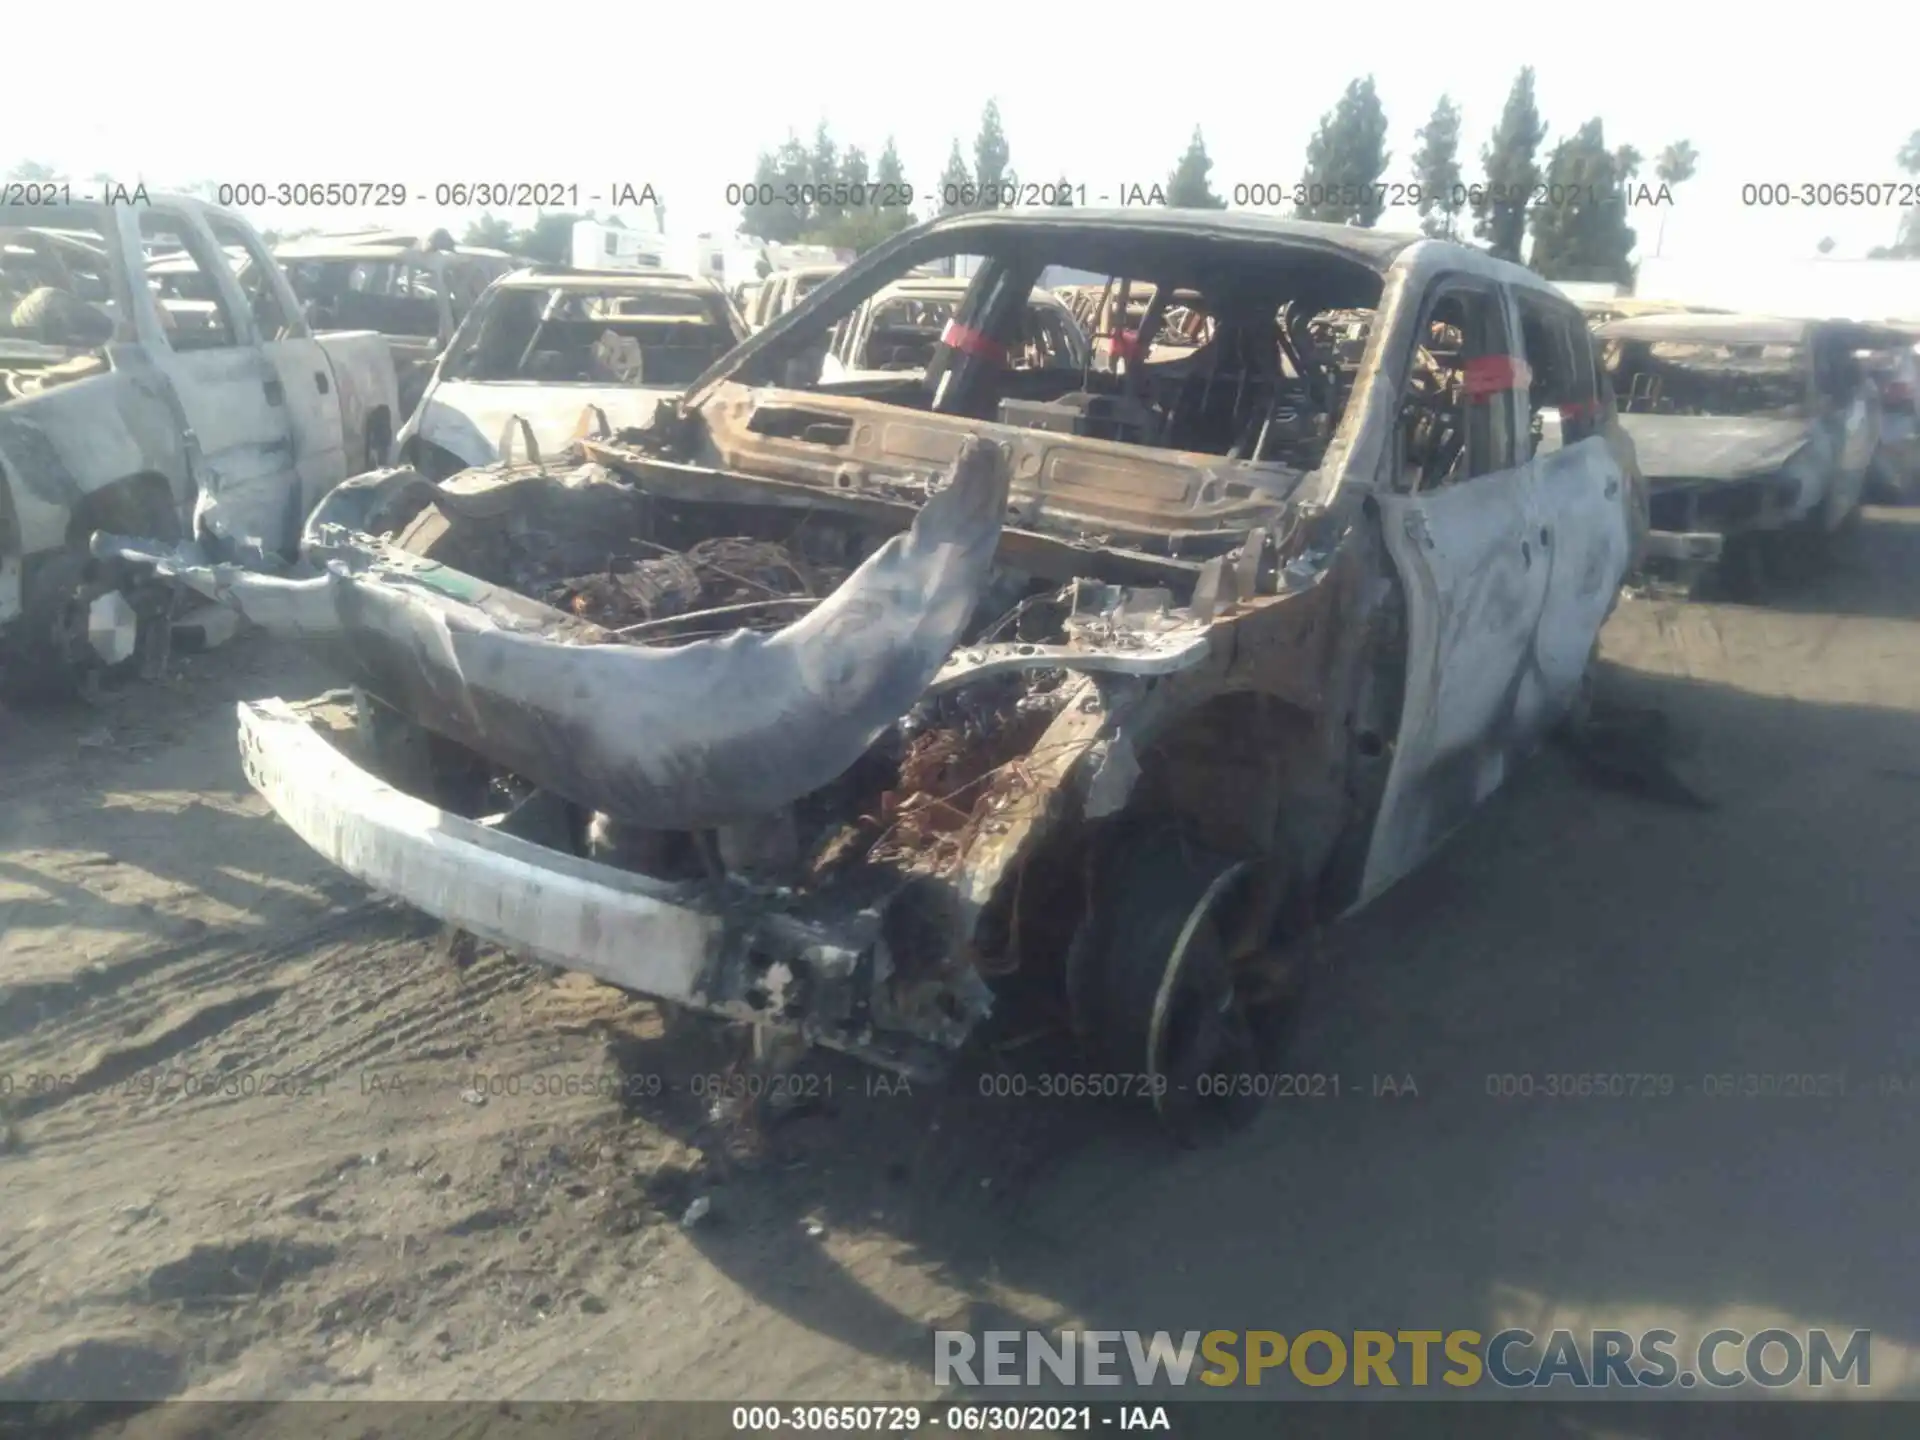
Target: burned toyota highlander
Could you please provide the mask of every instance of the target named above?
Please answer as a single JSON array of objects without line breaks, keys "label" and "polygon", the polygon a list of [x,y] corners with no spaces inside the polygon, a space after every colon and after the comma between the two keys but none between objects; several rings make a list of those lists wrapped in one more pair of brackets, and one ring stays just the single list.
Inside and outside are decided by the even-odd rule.
[{"label": "burned toyota highlander", "polygon": [[[172,553],[164,568],[274,629],[331,643],[360,691],[356,706],[270,701],[240,707],[248,776],[302,838],[354,875],[476,935],[658,998],[785,1031],[912,1075],[936,1071],[1016,977],[1056,997],[1103,1065],[1142,1075],[1166,1112],[1195,1101],[1194,1076],[1248,1063],[1248,1011],[1277,993],[1293,936],[1382,892],[1464,818],[1582,695],[1592,651],[1644,530],[1644,494],[1578,310],[1530,272],[1449,243],[1217,212],[1048,210],[952,215],[890,239],[716,364],[642,430],[586,434],[565,457],[466,471],[436,488],[405,470],[361,477],[314,513],[306,553],[316,577],[266,577]],[[819,382],[831,331],[912,266],[963,255],[973,278],[924,369]],[[1118,277],[1156,296],[1132,329],[1066,369],[1006,364],[1033,290],[1056,265]],[[1163,296],[1206,313],[1206,342],[1150,359]],[[1364,344],[1323,352],[1312,322],[1325,312],[1372,317]]]}]

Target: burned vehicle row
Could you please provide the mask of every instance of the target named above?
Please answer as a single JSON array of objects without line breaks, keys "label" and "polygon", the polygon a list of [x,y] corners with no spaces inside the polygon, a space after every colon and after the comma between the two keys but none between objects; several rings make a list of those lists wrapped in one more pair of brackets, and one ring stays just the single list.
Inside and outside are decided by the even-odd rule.
[{"label": "burned vehicle row", "polygon": [[149,205],[0,206],[0,677],[12,691],[64,688],[116,668],[160,661],[170,634],[173,593],[88,553],[88,537],[98,529],[159,539],[201,539],[248,553],[295,552],[303,518],[334,484],[386,461],[398,404],[394,365],[380,336],[370,333],[314,334],[259,236],[237,215],[191,199],[155,195]]},{"label": "burned vehicle row", "polygon": [[395,359],[402,420],[415,410],[436,361],[487,286],[522,263],[504,251],[457,245],[444,229],[423,237],[388,231],[365,231],[332,236],[311,236],[282,242],[274,252],[311,324],[324,329],[373,330],[385,336]]},{"label": "burned vehicle row", "polygon": [[1878,437],[1878,398],[1856,352],[1874,342],[1874,329],[1846,322],[1822,322],[1734,314],[1674,312],[1612,321],[1594,331],[1650,490],[1649,571],[1689,583],[1725,559],[1733,561],[1728,579],[1740,584],[1757,578],[1770,545],[1777,559],[1785,556],[1782,545],[1816,546],[1856,514]]},{"label": "burned vehicle row", "polygon": [[525,269],[499,279],[481,297],[424,389],[421,401],[396,439],[399,458],[436,480],[497,459],[520,438],[533,456],[559,454],[577,436],[582,417],[607,432],[644,425],[658,403],[676,395],[746,336],[744,326],[722,290],[711,281],[661,273]]},{"label": "burned vehicle row", "polygon": [[[1527,271],[1447,243],[1221,212],[1044,210],[956,214],[894,236],[727,356],[642,429],[582,439],[564,456],[469,471],[434,487],[408,469],[360,479],[332,495],[308,524],[309,578],[265,576],[176,551],[147,558],[273,629],[332,647],[355,698],[242,705],[241,743],[248,776],[298,834],[352,874],[481,937],[665,1000],[783,1031],[909,1074],[935,1073],[1008,992],[1053,996],[1107,1068],[1153,1078],[1141,1091],[1176,1121],[1203,1105],[1202,1076],[1252,1063],[1249,1015],[1287,985],[1291,939],[1383,892],[1463,820],[1581,697],[1592,654],[1645,525],[1641,484],[1578,310]],[[924,369],[823,381],[831,333],[910,270],[947,254],[981,261]],[[1054,265],[1126,278],[1155,296],[1113,365],[1010,366],[1039,276]],[[1153,336],[1171,296],[1207,315],[1207,343],[1153,361]],[[1374,316],[1363,351],[1344,361],[1315,344],[1314,318],[1333,311]],[[1556,410],[1555,444],[1533,443],[1539,407]]]},{"label": "burned vehicle row", "polygon": [[795,308],[825,281],[845,267],[839,262],[798,265],[776,271],[762,280],[747,299],[744,315],[750,329],[758,331]]},{"label": "burned vehicle row", "polygon": [[[382,334],[393,356],[398,390],[398,415],[403,418],[414,410],[437,358],[477,298],[496,277],[516,267],[512,257],[498,251],[457,247],[445,229],[423,238],[382,231],[361,231],[332,236],[309,236],[282,242],[273,252],[308,324],[323,330],[369,330]],[[149,262],[148,275],[166,312],[197,323],[212,315],[216,299],[213,285],[188,254],[183,253]],[[230,245],[226,252],[244,290],[262,284],[245,249]]]}]

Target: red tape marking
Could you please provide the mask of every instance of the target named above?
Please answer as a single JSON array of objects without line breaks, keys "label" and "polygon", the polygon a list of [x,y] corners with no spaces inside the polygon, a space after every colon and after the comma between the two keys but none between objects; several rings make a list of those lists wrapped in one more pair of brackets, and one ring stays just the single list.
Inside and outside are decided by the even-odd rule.
[{"label": "red tape marking", "polygon": [[1502,354],[1470,358],[1465,363],[1463,375],[1464,394],[1469,401],[1482,401],[1504,392],[1531,387],[1531,369],[1524,360],[1517,356]]},{"label": "red tape marking", "polygon": [[997,365],[1003,365],[1006,361],[1006,349],[991,338],[954,320],[950,320],[942,332],[941,343],[963,353]]}]

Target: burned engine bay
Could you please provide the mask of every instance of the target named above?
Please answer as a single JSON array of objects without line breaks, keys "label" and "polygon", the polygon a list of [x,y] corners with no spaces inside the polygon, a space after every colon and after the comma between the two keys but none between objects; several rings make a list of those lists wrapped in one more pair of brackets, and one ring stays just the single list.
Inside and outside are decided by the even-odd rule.
[{"label": "burned engine bay", "polygon": [[[551,607],[571,619],[569,640],[667,650],[742,636],[770,637],[814,614],[890,537],[889,529],[848,513],[663,500],[635,489],[608,467],[589,462],[555,480],[534,473],[498,479],[521,491],[499,518],[463,515],[444,500],[396,532],[394,545]],[[897,873],[948,874],[1012,777],[1007,767],[1035,743],[1070,689],[1066,670],[1022,666],[964,685],[933,685],[838,776],[806,794],[780,795],[774,809],[754,814],[758,800],[664,785],[608,810],[608,790],[574,808],[565,842],[581,854],[669,880],[732,879],[811,891],[881,863]],[[1031,655],[1085,632],[1122,594],[1115,587],[1078,583],[1061,588],[1016,571],[997,571],[988,581],[960,638],[963,647],[1012,646]],[[533,793],[528,781],[468,751],[439,746],[432,778],[441,803],[475,817],[512,808]],[[424,703],[400,680],[375,691],[421,716]],[[794,784],[785,767],[761,775],[761,791],[770,798]],[[744,699],[778,709],[778,696],[761,691]],[[1153,636],[1146,627],[1131,643],[1148,654]],[[660,828],[662,817],[685,821],[687,828]],[[692,707],[718,696],[687,695]]]}]

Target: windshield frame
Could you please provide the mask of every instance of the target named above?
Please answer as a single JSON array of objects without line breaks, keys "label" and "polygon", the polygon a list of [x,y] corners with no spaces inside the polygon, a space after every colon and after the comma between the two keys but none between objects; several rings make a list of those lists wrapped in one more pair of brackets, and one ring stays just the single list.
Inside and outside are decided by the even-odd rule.
[{"label": "windshield frame", "polygon": [[[1816,397],[1810,342],[1752,342],[1676,336],[1654,339],[1606,338],[1602,369],[1620,400],[1620,414],[1720,420],[1806,419],[1815,409]],[[1693,407],[1677,411],[1643,407],[1636,395],[1636,378],[1642,375],[1685,377],[1690,394],[1707,395],[1710,408]],[[1790,381],[1795,395],[1786,404],[1735,408],[1713,398],[1721,382],[1737,378],[1780,384],[1782,394]],[[1782,355],[1741,356],[1736,352],[1749,348],[1787,352]],[[1656,391],[1655,404],[1665,395]]]}]

